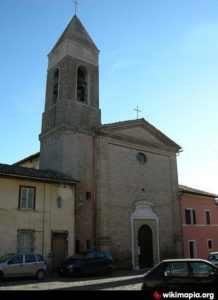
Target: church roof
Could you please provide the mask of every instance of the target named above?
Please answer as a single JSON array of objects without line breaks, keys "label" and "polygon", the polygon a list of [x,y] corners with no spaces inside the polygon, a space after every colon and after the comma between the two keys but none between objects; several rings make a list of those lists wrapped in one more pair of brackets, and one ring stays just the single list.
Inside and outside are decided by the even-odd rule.
[{"label": "church roof", "polygon": [[71,184],[79,182],[78,181],[73,179],[73,178],[60,172],[55,171],[51,170],[42,170],[36,169],[17,166],[16,165],[0,164],[0,176],[12,177],[19,178],[29,179],[43,181]]},{"label": "church roof", "polygon": [[218,197],[218,195],[204,191],[193,188],[183,185],[179,185],[179,188],[180,192],[191,194],[200,195],[209,197],[216,198]]},{"label": "church roof", "polygon": [[71,40],[75,41],[80,44],[87,47],[91,48],[97,51],[98,51],[98,49],[90,36],[84,27],[79,19],[75,14],[74,16],[71,20],[61,36],[53,48],[51,52],[52,52],[60,45],[66,40]]},{"label": "church roof", "polygon": [[177,151],[180,151],[182,149],[181,146],[180,146],[168,137],[155,127],[143,118],[139,119],[133,120],[130,120],[117,122],[113,123],[105,124],[102,125],[97,128],[97,131],[106,130],[114,130],[131,127],[135,127],[138,126],[143,127],[150,131],[150,132],[161,140],[166,143],[170,146],[177,149]]}]

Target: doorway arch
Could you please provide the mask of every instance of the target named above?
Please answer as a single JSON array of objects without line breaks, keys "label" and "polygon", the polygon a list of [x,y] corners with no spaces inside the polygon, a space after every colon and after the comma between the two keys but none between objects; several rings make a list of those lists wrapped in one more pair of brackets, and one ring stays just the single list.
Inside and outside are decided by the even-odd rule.
[{"label": "doorway arch", "polygon": [[138,237],[139,257],[139,267],[141,268],[152,267],[153,265],[153,237],[151,228],[147,225],[143,225],[139,228],[138,233]]}]

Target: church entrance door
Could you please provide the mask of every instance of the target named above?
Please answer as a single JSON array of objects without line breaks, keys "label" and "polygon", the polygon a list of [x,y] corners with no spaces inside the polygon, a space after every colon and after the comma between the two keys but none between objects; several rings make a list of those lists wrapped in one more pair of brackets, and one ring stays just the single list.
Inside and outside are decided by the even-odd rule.
[{"label": "church entrance door", "polygon": [[142,225],[139,230],[138,233],[138,244],[140,252],[139,255],[139,267],[141,268],[152,267],[153,265],[153,243],[152,232],[151,228],[147,225]]},{"label": "church entrance door", "polygon": [[52,238],[51,242],[52,250],[52,271],[56,271],[57,269],[62,263],[65,259],[67,255],[67,232],[52,232]]}]

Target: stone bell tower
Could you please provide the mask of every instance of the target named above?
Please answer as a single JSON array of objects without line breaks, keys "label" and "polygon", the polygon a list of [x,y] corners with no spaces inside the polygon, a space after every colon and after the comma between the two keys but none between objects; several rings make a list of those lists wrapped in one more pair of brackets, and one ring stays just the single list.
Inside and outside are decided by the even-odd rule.
[{"label": "stone bell tower", "polygon": [[77,223],[76,233],[80,236],[84,234],[83,239],[88,244],[92,245],[93,236],[92,203],[92,199],[94,196],[94,174],[95,140],[95,128],[101,123],[101,119],[99,105],[99,74],[98,59],[99,51],[77,16],[75,14],[48,56],[48,70],[46,92],[45,109],[42,120],[42,130],[40,136],[40,169],[51,169],[65,173],[80,181],[77,191],[77,202],[80,203],[77,214]]}]

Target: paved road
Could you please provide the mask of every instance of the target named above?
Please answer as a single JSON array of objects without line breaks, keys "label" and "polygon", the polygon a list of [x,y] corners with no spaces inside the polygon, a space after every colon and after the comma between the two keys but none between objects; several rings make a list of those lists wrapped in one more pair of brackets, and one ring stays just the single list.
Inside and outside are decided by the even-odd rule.
[{"label": "paved road", "polygon": [[119,291],[124,290],[140,290],[142,283],[143,271],[114,271],[113,275],[109,277],[95,277],[73,278],[66,278],[60,277],[56,274],[51,274],[43,281],[38,281],[34,279],[18,280],[6,280],[0,283],[0,291],[11,290],[9,291],[28,290],[36,290],[40,291],[51,290],[100,290],[104,291],[109,290],[115,290]]}]

